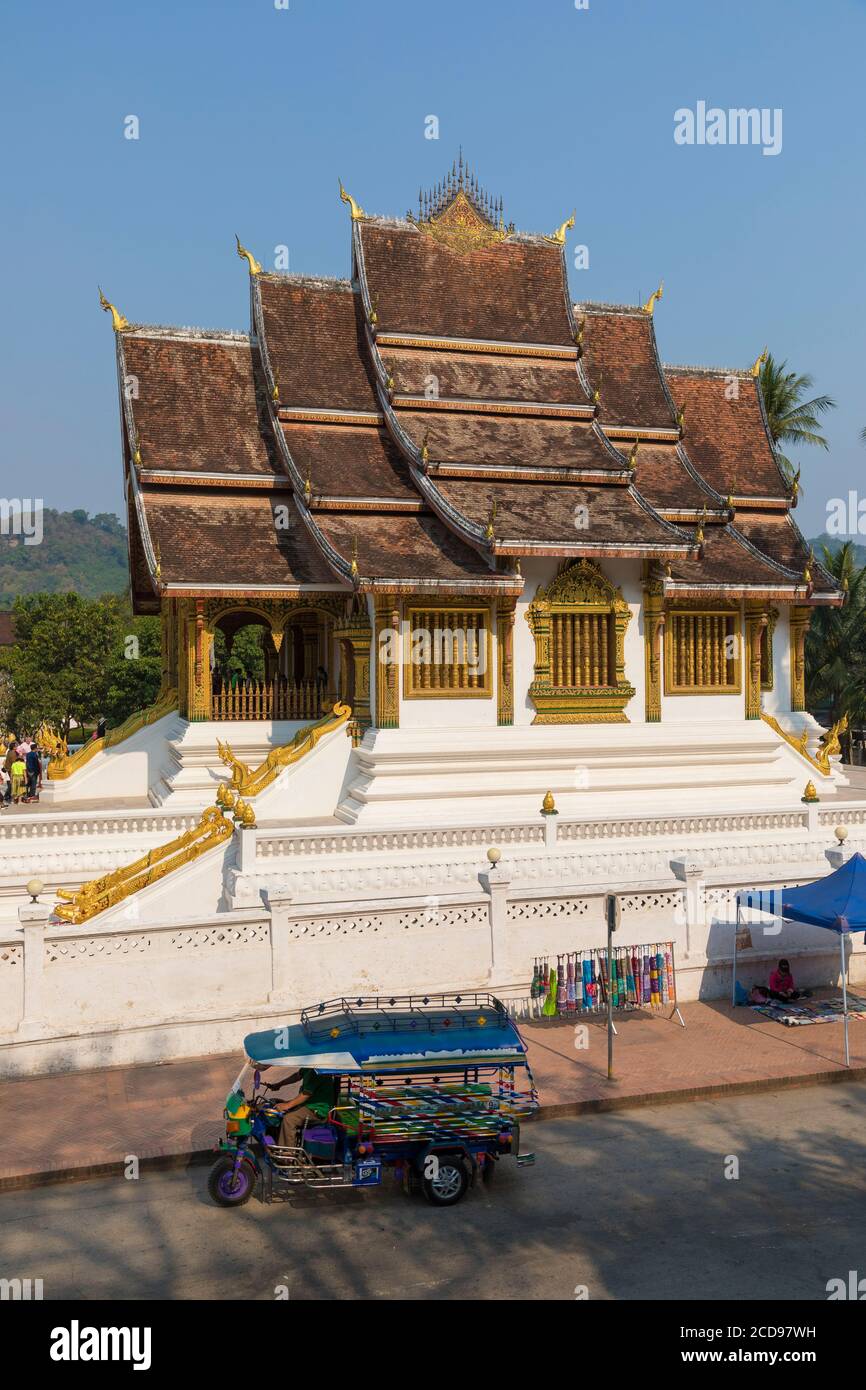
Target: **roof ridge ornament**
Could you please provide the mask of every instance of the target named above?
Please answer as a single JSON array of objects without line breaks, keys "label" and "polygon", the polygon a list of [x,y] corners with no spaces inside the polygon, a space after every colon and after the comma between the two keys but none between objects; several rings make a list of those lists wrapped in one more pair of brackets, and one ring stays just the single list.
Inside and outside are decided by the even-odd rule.
[{"label": "roof ridge ornament", "polygon": [[754,379],[759,378],[762,368],[768,357],[768,349],[766,346],[749,369],[750,376]]},{"label": "roof ridge ornament", "polygon": [[643,312],[651,317],[653,316],[655,305],[663,296],[664,281],[662,280],[657,288],[649,298],[641,307]]},{"label": "roof ridge ornament", "polygon": [[628,456],[628,468],[633,475],[637,467],[637,459],[640,441],[638,436],[636,436],[633,444]]},{"label": "roof ridge ornament", "polygon": [[351,218],[353,222],[359,220],[365,219],[367,215],[354,198],[347,192],[342,183],[342,180],[338,177],[340,196],[342,202],[349,205],[351,210]]},{"label": "roof ridge ornament", "polygon": [[112,317],[112,325],[115,332],[121,332],[129,328],[130,324],[126,317],[106,298],[99,286],[99,300],[101,308],[106,312],[110,312]]},{"label": "roof ridge ornament", "polygon": [[237,255],[242,259],[247,260],[250,276],[257,276],[261,274],[263,270],[262,266],[256,259],[241,243],[239,238],[236,233]]},{"label": "roof ridge ornament", "polygon": [[567,230],[573,229],[575,224],[576,210],[573,210],[571,216],[567,219],[551,234],[544,239],[561,246],[565,244]]},{"label": "roof ridge ornament", "polygon": [[417,217],[407,211],[407,220],[420,230],[431,236],[449,249],[462,254],[498,244],[515,231],[513,222],[506,227],[503,215],[503,199],[492,197],[482,188],[475,173],[471,170],[461,154],[445,178],[427,192],[419,190]]}]

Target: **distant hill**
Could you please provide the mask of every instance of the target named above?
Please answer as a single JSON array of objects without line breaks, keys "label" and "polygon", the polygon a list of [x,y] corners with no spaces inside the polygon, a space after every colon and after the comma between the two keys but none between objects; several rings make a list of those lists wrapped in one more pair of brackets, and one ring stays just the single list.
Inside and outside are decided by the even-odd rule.
[{"label": "distant hill", "polygon": [[67,512],[45,509],[43,513],[43,537],[41,545],[26,545],[23,538],[0,533],[0,608],[9,608],[19,594],[38,592],[75,592],[92,599],[104,593],[122,593],[128,586],[127,541],[125,528],[116,515],[104,513],[90,517],[84,509]]},{"label": "distant hill", "polygon": [[[848,538],[844,537],[832,536],[825,532],[809,541],[809,545],[813,545],[816,556],[820,559],[822,554],[821,546],[826,546],[831,553],[836,554]],[[866,545],[854,543],[852,548],[856,565],[860,567],[866,565]]]}]

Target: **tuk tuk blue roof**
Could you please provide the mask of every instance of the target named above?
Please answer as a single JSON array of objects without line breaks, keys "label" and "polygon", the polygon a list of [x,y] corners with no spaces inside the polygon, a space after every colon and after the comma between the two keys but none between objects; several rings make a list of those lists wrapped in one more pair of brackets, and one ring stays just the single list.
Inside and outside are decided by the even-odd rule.
[{"label": "tuk tuk blue roof", "polygon": [[244,1040],[245,1053],[256,1065],[289,1068],[310,1067],[323,1074],[371,1073],[418,1070],[461,1071],[468,1067],[508,1064],[525,1065],[526,1048],[514,1021],[508,1017],[500,1002],[487,995],[469,994],[418,998],[366,999],[330,1001],[303,1011],[301,1023],[250,1034]]}]

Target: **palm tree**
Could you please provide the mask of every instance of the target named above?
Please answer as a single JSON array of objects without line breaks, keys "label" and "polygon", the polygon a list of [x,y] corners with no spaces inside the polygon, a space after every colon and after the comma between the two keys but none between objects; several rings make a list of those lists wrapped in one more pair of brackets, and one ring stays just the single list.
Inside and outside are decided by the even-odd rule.
[{"label": "palm tree", "polygon": [[789,482],[794,482],[795,467],[780,449],[779,444],[811,445],[828,450],[829,446],[825,437],[819,432],[820,416],[835,406],[835,401],[826,395],[803,399],[813,385],[812,375],[787,371],[787,361],[777,362],[769,352],[760,371],[760,382],[771,435],[781,467]]},{"label": "palm tree", "polygon": [[863,624],[866,611],[866,567],[857,568],[853,543],[848,541],[835,552],[822,545],[822,564],[849,596],[842,608],[821,607],[814,612],[806,643],[806,674],[809,706],[828,710],[827,721],[833,723],[847,712],[849,716],[849,730],[846,736],[848,762],[852,762],[852,732],[866,724],[866,629]]}]

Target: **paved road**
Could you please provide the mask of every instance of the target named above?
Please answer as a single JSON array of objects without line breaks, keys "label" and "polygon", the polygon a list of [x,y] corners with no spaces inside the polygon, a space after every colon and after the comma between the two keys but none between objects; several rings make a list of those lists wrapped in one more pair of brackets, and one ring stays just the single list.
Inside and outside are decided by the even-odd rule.
[{"label": "paved road", "polygon": [[[371,1193],[316,1194],[267,1208],[255,1200],[242,1210],[225,1212],[209,1204],[203,1167],[129,1181],[113,1179],[0,1196],[0,1277],[42,1277],[45,1298],[180,1299],[272,1299],[281,1285],[292,1299],[572,1299],[581,1285],[592,1299],[825,1299],[827,1279],[866,1272],[866,1085],[849,1084],[547,1122],[526,1129],[539,1163],[521,1171],[503,1164],[491,1189],[478,1186],[457,1208],[438,1211],[394,1188]],[[729,1155],[739,1161],[739,1178],[723,1176]]]}]

